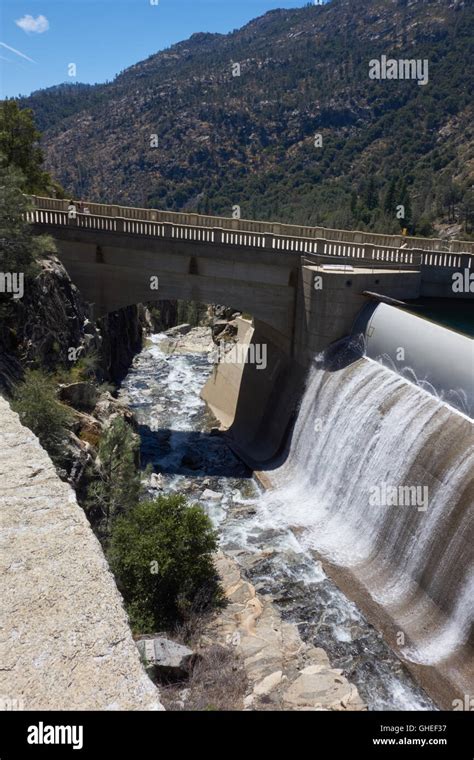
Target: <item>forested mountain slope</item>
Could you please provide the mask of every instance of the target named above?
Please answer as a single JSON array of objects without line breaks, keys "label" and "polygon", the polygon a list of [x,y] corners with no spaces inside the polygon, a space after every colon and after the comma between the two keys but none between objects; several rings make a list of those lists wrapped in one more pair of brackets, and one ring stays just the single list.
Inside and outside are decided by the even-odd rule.
[{"label": "forested mountain slope", "polygon": [[[112,83],[94,86],[65,85],[36,93],[21,102],[34,108],[47,159],[47,168],[70,194],[93,200],[226,215],[238,204],[243,217],[395,232],[403,226],[418,234],[446,233],[468,238],[473,233],[474,123],[473,101],[474,17],[473,3],[465,0],[334,0],[326,5],[272,11],[228,35],[198,34],[122,72]],[[376,80],[368,78],[371,59],[387,58],[428,60],[430,78],[424,86],[413,80]],[[396,208],[405,205],[405,219],[398,219]]]}]

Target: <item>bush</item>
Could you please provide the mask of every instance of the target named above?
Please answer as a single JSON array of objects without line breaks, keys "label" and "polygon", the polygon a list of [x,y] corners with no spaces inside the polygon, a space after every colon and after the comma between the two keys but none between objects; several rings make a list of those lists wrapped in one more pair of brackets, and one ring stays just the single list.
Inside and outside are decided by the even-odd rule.
[{"label": "bush", "polygon": [[172,629],[178,624],[182,623],[191,612],[204,612],[223,605],[224,597],[213,562],[213,554],[217,546],[217,537],[210,520],[198,505],[187,506],[185,497],[180,495],[160,496],[157,500],[139,503],[129,513],[118,518],[113,525],[109,553],[109,561],[125,600],[134,632],[147,633]]},{"label": "bush", "polygon": [[24,380],[15,390],[12,406],[19,415],[21,422],[36,434],[41,444],[49,454],[56,465],[60,467],[64,464],[66,458],[65,449],[69,429],[72,423],[72,414],[69,409],[57,401],[54,384],[49,376],[38,370],[28,370],[25,374]]}]

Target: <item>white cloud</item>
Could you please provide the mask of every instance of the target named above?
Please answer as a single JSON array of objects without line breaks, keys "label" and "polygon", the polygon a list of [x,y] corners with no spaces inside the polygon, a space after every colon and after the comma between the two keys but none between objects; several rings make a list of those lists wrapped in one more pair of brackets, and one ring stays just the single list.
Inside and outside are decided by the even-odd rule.
[{"label": "white cloud", "polygon": [[39,15],[36,19],[30,15],[25,15],[20,19],[16,20],[16,24],[27,33],[36,33],[40,34],[46,32],[49,28],[49,22],[47,18],[43,15]]}]

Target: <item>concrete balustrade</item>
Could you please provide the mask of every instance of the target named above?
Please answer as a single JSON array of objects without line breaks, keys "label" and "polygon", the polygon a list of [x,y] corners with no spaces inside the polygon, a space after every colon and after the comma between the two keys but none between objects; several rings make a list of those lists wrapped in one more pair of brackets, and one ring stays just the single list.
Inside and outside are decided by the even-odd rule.
[{"label": "concrete balustrade", "polygon": [[[452,254],[474,254],[474,243],[465,241],[410,237],[401,235],[391,235],[295,225],[239,219],[231,219],[191,213],[164,211],[78,201],[82,207],[87,208],[90,216],[117,217],[132,221],[169,223],[179,227],[186,226],[196,228],[216,228],[227,229],[248,234],[263,234],[277,235],[281,239],[289,241],[286,250],[298,250],[291,247],[293,239],[297,238],[329,240],[333,245],[337,243],[362,246],[371,245],[380,248],[391,248],[399,250],[404,246],[403,250],[411,249],[436,252],[436,256],[446,256],[449,262]],[[30,196],[36,208],[42,210],[67,212],[70,201],[36,196]],[[453,263],[427,265],[459,266]]]},{"label": "concrete balustrade", "polygon": [[[402,249],[393,247],[330,241],[324,238],[305,238],[289,237],[274,233],[260,234],[243,231],[228,231],[224,228],[210,228],[186,224],[130,219],[116,214],[123,211],[123,207],[107,207],[100,205],[100,209],[106,209],[113,216],[105,216],[89,213],[77,213],[73,219],[69,217],[67,210],[47,209],[40,208],[27,213],[28,220],[34,224],[54,227],[68,225],[84,229],[118,232],[151,237],[161,237],[192,242],[200,242],[278,251],[311,254],[322,254],[329,256],[378,261],[388,264],[422,265],[429,267],[473,268],[473,254],[468,253],[460,254],[427,251],[423,249]],[[155,216],[162,212],[146,212]],[[54,203],[68,203],[63,201],[54,201]],[[48,202],[54,199],[40,199]],[[95,207],[99,204],[89,204]],[[177,216],[191,216],[178,214]]]}]

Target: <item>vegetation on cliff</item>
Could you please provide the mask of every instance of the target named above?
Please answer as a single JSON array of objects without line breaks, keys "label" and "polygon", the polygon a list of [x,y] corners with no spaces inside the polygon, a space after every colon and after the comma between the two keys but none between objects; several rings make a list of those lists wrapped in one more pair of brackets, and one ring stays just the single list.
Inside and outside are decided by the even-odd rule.
[{"label": "vegetation on cliff", "polygon": [[43,153],[39,145],[40,133],[35,126],[32,109],[20,109],[19,105],[13,100],[7,100],[0,103],[0,154],[10,167],[16,167],[21,173],[20,185],[23,192],[32,194],[49,195],[55,195],[61,192],[59,185],[52,180],[50,174],[43,169],[44,158]]},{"label": "vegetation on cliff", "polygon": [[70,409],[57,401],[56,389],[51,377],[39,370],[27,370],[23,380],[18,386],[15,392],[12,407],[19,415],[22,424],[29,428],[35,433],[44,449],[46,450],[57,467],[63,467],[67,457],[66,452],[66,447],[73,417]]},{"label": "vegetation on cliff", "polygon": [[[23,194],[24,176],[21,171],[14,165],[7,163],[4,157],[0,153],[0,269],[2,273],[3,281],[0,290],[0,309],[2,314],[14,310],[25,291],[25,281],[31,280],[39,271],[37,263],[41,258],[55,252],[54,241],[48,236],[34,236],[30,225],[26,220],[25,215],[31,205]],[[9,274],[21,278],[17,283],[22,283],[21,292],[14,293],[6,286],[9,280],[4,277]]]},{"label": "vegetation on cliff", "polygon": [[141,485],[140,473],[136,466],[139,459],[139,439],[122,417],[115,417],[104,432],[100,439],[97,451],[97,461],[90,475],[90,479],[85,506],[90,519],[105,539],[108,537],[111,523],[116,517],[133,508],[139,500]]}]

